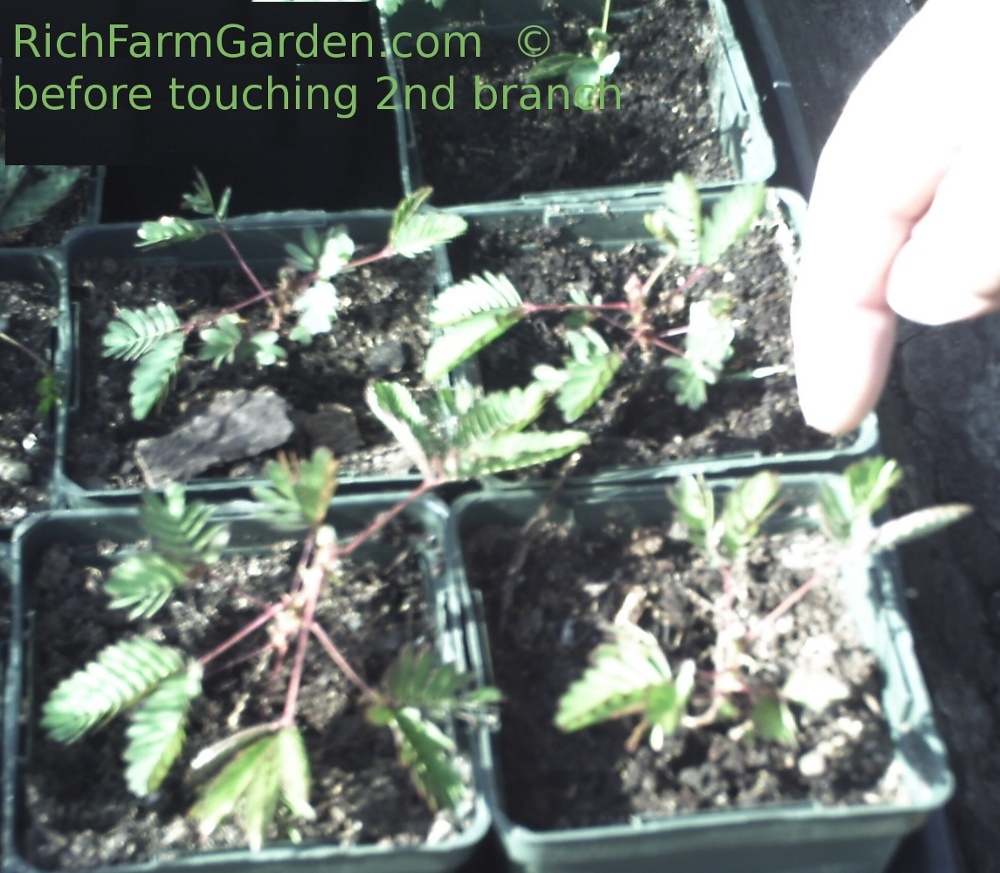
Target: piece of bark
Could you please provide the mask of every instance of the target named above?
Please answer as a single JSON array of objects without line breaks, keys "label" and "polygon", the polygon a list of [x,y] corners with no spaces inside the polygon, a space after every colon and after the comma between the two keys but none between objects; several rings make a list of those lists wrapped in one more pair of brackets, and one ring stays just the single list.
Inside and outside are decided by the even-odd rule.
[{"label": "piece of bark", "polygon": [[253,392],[243,390],[220,392],[206,409],[166,436],[139,440],[136,447],[136,459],[149,487],[160,487],[171,482],[186,480],[217,464],[254,456],[285,443],[293,433],[294,427],[288,416],[288,403],[270,388],[261,388]]}]

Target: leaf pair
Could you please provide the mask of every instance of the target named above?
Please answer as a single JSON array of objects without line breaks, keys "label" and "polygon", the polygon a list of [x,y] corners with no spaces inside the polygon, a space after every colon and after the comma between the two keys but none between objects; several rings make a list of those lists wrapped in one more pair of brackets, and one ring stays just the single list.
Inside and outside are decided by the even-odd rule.
[{"label": "leaf pair", "polygon": [[673,249],[681,263],[687,266],[714,266],[731,246],[743,238],[760,214],[765,203],[765,187],[761,185],[738,185],[719,197],[709,215],[705,216],[701,196],[692,177],[680,172],[664,187],[662,208],[645,216],[645,225],[650,234]]},{"label": "leaf pair", "polygon": [[166,488],[162,499],[152,492],[143,494],[140,515],[145,530],[152,540],[152,551],[130,556],[116,566],[103,587],[111,599],[109,606],[115,609],[128,609],[130,619],[152,616],[165,604],[175,589],[186,583],[196,571],[216,562],[230,539],[227,526],[210,524],[215,509],[199,501],[187,506],[182,486],[175,484]]},{"label": "leaf pair", "polygon": [[370,385],[365,397],[372,411],[392,433],[427,481],[460,480],[517,469],[562,457],[585,444],[589,438],[584,432],[522,433],[540,414],[546,398],[545,392],[538,385],[492,393],[478,399],[460,389],[440,389],[433,404],[420,405],[405,387],[394,383],[377,382]]},{"label": "leaf pair", "polygon": [[176,650],[140,637],[105,647],[92,662],[63,681],[55,688],[43,706],[41,725],[55,741],[70,744],[120,714],[132,710],[132,719],[123,756],[126,763],[126,777],[130,790],[141,796],[156,790],[181,751],[186,735],[186,720],[191,703],[201,692],[201,667]]},{"label": "leaf pair", "polygon": [[436,723],[452,717],[455,713],[480,711],[499,700],[499,693],[495,688],[487,687],[460,694],[475,679],[471,673],[459,673],[452,664],[437,665],[433,650],[416,651],[406,647],[388,671],[383,682],[384,691],[368,710],[368,718],[373,724],[387,726],[392,730],[399,752],[400,762],[410,770],[416,788],[433,808],[458,806],[466,792],[465,782],[455,762],[456,746]]},{"label": "leaf pair", "polygon": [[744,480],[726,495],[721,513],[717,518],[715,494],[702,478],[688,475],[681,477],[667,495],[677,509],[680,522],[687,528],[689,539],[716,564],[737,560],[758,534],[765,519],[776,509],[781,484],[777,474],[764,471]]}]

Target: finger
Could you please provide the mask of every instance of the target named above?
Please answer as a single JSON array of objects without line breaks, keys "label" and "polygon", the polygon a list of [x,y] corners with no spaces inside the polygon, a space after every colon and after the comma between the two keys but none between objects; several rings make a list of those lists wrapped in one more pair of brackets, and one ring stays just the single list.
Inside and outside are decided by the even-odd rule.
[{"label": "finger", "polygon": [[928,324],[941,324],[977,316],[1000,308],[1000,212],[994,206],[1000,199],[1000,179],[996,172],[996,147],[998,131],[984,130],[953,161],[937,188],[934,199],[926,213],[916,225],[894,261],[887,281],[887,301],[894,311],[910,320]]},{"label": "finger", "polygon": [[875,403],[887,377],[896,321],[887,301],[888,282],[892,263],[925,212],[967,132],[967,105],[958,95],[969,92],[970,61],[956,57],[954,63],[928,64],[928,58],[941,55],[943,45],[959,55],[955,23],[945,17],[949,6],[931,1],[870,70],[853,94],[822,155],[811,200],[804,249],[792,305],[792,326],[800,400],[807,422],[832,433],[854,428]]}]

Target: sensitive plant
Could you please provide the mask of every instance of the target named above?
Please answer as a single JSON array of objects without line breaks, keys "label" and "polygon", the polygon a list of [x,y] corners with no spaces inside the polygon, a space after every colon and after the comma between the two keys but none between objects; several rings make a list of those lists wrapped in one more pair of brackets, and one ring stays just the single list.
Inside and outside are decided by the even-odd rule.
[{"label": "sensitive plant", "polygon": [[[733,302],[728,295],[705,290],[717,264],[729,248],[745,236],[763,208],[766,193],[761,185],[738,186],[720,197],[707,216],[693,179],[680,173],[665,187],[662,207],[645,217],[648,230],[668,250],[644,280],[633,274],[623,290],[624,300],[609,302],[579,289],[570,289],[567,302],[535,303],[525,301],[507,277],[490,273],[473,276],[445,290],[433,303],[430,322],[439,330],[425,357],[425,377],[434,382],[526,318],[553,314],[563,316],[562,330],[569,352],[561,368],[541,364],[533,374],[538,390],[553,397],[567,424],[577,420],[602,396],[629,355],[637,355],[643,368],[664,366],[671,371],[669,384],[679,402],[695,410],[706,403],[708,387],[718,381],[731,354],[736,329],[730,316]],[[654,292],[659,278],[676,262],[689,271],[684,282],[662,294]],[[676,311],[687,309],[687,324],[663,329],[662,321],[676,321]],[[621,345],[611,344],[620,336]]]},{"label": "sensitive plant", "polygon": [[[395,740],[400,761],[431,808],[459,807],[469,790],[448,727],[454,718],[485,719],[498,696],[493,688],[472,688],[473,676],[440,661],[432,649],[403,647],[377,687],[370,685],[337,645],[336,637],[316,619],[317,607],[330,588],[341,584],[346,561],[387,526],[411,501],[404,501],[374,519],[366,529],[343,541],[327,519],[330,502],[337,486],[336,463],[323,448],[303,462],[283,458],[268,465],[269,485],[254,489],[259,514],[271,520],[277,529],[298,532],[299,556],[286,593],[273,603],[259,603],[256,617],[207,652],[193,652],[137,632],[105,648],[52,691],[42,708],[41,725],[55,742],[73,743],[120,715],[129,718],[122,751],[127,788],[140,798],[155,793],[181,758],[190,759],[190,771],[199,786],[199,799],[189,812],[206,838],[228,817],[240,821],[250,848],[259,849],[278,820],[311,820],[315,815],[311,802],[311,765],[299,723],[298,708],[308,647],[315,642],[358,691],[373,729],[389,729]],[[186,500],[181,486],[170,486],[162,495],[144,494],[140,513],[150,547],[121,559],[103,583],[109,609],[124,612],[131,621],[165,615],[167,605],[181,588],[202,584],[222,557],[229,541],[229,525],[218,521],[212,506]],[[282,710],[240,729],[230,726],[226,736],[191,756],[183,754],[188,723],[208,688],[203,680],[207,671],[224,670],[240,644],[255,637],[264,641],[252,655],[270,660],[272,682],[279,677],[286,683]]]},{"label": "sensitive plant", "polygon": [[[403,199],[393,213],[386,244],[374,253],[356,257],[355,244],[343,226],[333,226],[321,232],[306,228],[300,244],[287,244],[288,261],[272,286],[265,285],[249,266],[233,240],[226,223],[231,193],[227,188],[217,202],[203,176],[198,174],[193,192],[185,195],[182,204],[197,215],[211,217],[212,223],[171,216],[140,225],[138,247],[149,248],[194,241],[211,234],[220,234],[254,291],[242,301],[213,312],[203,313],[183,322],[174,308],[160,301],[142,309],[121,308],[103,336],[103,355],[134,364],[129,386],[131,414],[137,421],[146,418],[168,393],[193,333],[201,340],[196,357],[216,368],[231,364],[267,367],[287,357],[287,344],[309,345],[315,337],[330,332],[340,306],[336,278],[361,266],[393,257],[412,258],[462,233],[467,225],[461,217],[423,210],[432,190],[423,187]],[[266,306],[271,316],[267,330],[248,331],[239,313],[252,305]]]},{"label": "sensitive plant", "polygon": [[602,90],[605,78],[614,72],[620,59],[620,52],[610,50],[611,38],[608,32],[611,10],[611,0],[605,0],[600,26],[588,28],[589,53],[566,52],[548,56],[537,62],[526,74],[525,79],[530,84],[551,79],[562,79],[573,95],[574,104],[581,109],[590,110],[603,108]]},{"label": "sensitive plant", "polygon": [[849,467],[836,484],[823,485],[816,510],[821,528],[835,547],[834,556],[764,615],[748,616],[747,590],[754,583],[748,563],[748,549],[761,533],[761,525],[781,504],[781,481],[775,473],[761,472],[741,482],[722,502],[704,480],[690,475],[681,478],[669,493],[689,543],[704,556],[717,578],[718,589],[713,601],[715,639],[708,668],[689,658],[672,664],[658,638],[622,612],[608,633],[608,639],[593,652],[590,666],[559,700],[555,724],[564,731],[575,731],[612,719],[640,717],[626,745],[634,752],[645,737],[655,751],[661,749],[667,736],[718,724],[738,734],[795,745],[799,730],[795,706],[820,712],[850,694],[849,688],[826,668],[803,662],[776,685],[767,667],[768,647],[758,645],[776,622],[814,589],[833,581],[846,568],[864,566],[868,556],[941,529],[971,513],[971,507],[958,504],[923,509],[873,528],[870,517],[882,507],[901,476],[896,462],[870,457]]}]

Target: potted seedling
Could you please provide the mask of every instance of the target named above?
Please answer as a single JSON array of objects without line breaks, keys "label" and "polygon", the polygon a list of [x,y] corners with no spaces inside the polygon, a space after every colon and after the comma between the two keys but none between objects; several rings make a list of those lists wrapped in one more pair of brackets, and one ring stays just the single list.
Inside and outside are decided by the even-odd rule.
[{"label": "potted seedling", "polygon": [[761,186],[741,186],[703,196],[690,178],[679,174],[663,191],[659,204],[620,205],[610,210],[565,207],[462,210],[472,230],[449,247],[453,272],[465,277],[436,298],[430,316],[438,332],[426,356],[425,373],[431,381],[474,354],[486,389],[529,382],[552,397],[552,409],[539,426],[573,424],[589,431],[593,443],[573,472],[612,481],[675,475],[672,463],[680,459],[711,470],[758,464],[767,456],[782,464],[827,461],[873,446],[874,424],[869,421],[852,445],[836,445],[806,425],[797,407],[787,317],[802,200],[786,192],[768,192]]},{"label": "potted seedling", "polygon": [[[378,590],[392,601],[407,587],[393,575],[408,556],[423,555],[440,582],[442,557],[431,542],[410,549],[379,543],[398,517],[416,516],[437,537],[442,509],[428,508],[427,493],[446,483],[555,458],[577,449],[587,438],[578,432],[523,434],[542,409],[544,396],[520,389],[479,397],[464,388],[438,388],[420,402],[401,384],[373,383],[367,393],[372,409],[417,459],[423,482],[409,494],[329,503],[337,484],[335,462],[324,448],[302,463],[282,458],[267,465],[269,484],[252,490],[259,506],[224,525],[215,522],[211,505],[189,502],[178,484],[169,487],[162,498],[144,494],[140,513],[109,510],[62,513],[20,531],[15,543],[17,635],[11,646],[11,688],[7,701],[7,749],[20,749],[17,713],[26,694],[31,727],[46,731],[55,743],[73,744],[120,714],[132,721],[96,746],[104,770],[109,755],[124,757],[126,782],[158,827],[127,838],[141,840],[149,857],[161,855],[193,828],[208,841],[232,815],[242,826],[241,840],[256,850],[276,827],[297,840],[324,836],[307,825],[314,817],[311,756],[335,742],[321,701],[329,697],[328,671],[315,665],[310,640],[341,670],[355,707],[396,739],[400,759],[431,806],[463,808],[468,794],[450,739],[437,724],[446,716],[470,716],[497,697],[489,690],[458,694],[472,679],[448,664],[436,668],[431,654],[404,648],[392,666],[385,656],[419,631],[419,612],[412,602],[382,607],[371,622],[382,685],[369,683],[326,622],[342,622],[354,636],[367,624],[352,596],[366,600],[365,571],[347,576],[353,555],[379,548]],[[93,845],[91,824],[73,838],[48,839],[71,757],[48,745],[22,770],[13,754],[5,762],[6,798],[22,792],[30,799],[29,834],[18,841],[13,823],[5,830],[6,854],[26,852],[41,864],[88,853],[99,861],[121,860],[121,834],[115,814],[97,812],[108,841]],[[145,535],[152,548],[123,556],[113,569],[88,583],[87,605],[64,550],[41,553],[40,543],[132,542]],[[187,820],[169,820],[192,785],[169,772],[176,762],[206,774]],[[236,664],[244,678],[234,699],[220,708],[204,700],[224,682],[215,675]],[[81,632],[42,646],[58,604],[68,605]],[[437,862],[423,851],[407,854],[409,870],[445,869],[469,851],[471,838]],[[462,593],[436,588],[439,635],[450,629]],[[275,569],[259,552],[295,528],[299,533]],[[275,864],[297,860],[329,865],[332,850],[279,851]],[[223,855],[196,863],[216,869],[239,869],[241,855]],[[361,853],[358,869],[380,869],[384,853]],[[25,609],[44,617],[33,627],[38,646],[23,625]],[[472,826],[467,808],[463,819],[440,822],[437,830]],[[446,649],[460,668],[462,646],[454,639]],[[121,811],[123,828],[135,823],[131,805]],[[122,618],[100,618],[104,602]],[[219,846],[231,844],[234,834],[222,828]],[[44,700],[38,712],[29,704],[36,691]],[[473,823],[480,837],[485,826],[480,812]],[[90,558],[102,566],[106,546]],[[186,741],[188,727],[205,741]],[[68,664],[76,671],[52,680]],[[396,624],[381,626],[384,612]],[[326,779],[324,791],[341,791]],[[80,622],[85,609],[95,622]],[[236,570],[222,559],[234,555]]]},{"label": "potted seedling", "polygon": [[883,871],[901,837],[946,800],[952,785],[914,657],[887,548],[950,523],[968,512],[968,507],[938,507],[873,528],[868,520],[899,476],[894,464],[873,457],[853,466],[843,475],[777,477],[769,472],[709,485],[695,477],[681,478],[669,491],[655,486],[566,491],[554,500],[524,493],[472,495],[456,506],[450,530],[473,587],[484,603],[493,678],[505,699],[486,777],[493,783],[494,819],[516,870],[607,870],[626,857],[634,870],[683,869],[706,871]]},{"label": "potted seedling", "polygon": [[60,315],[61,296],[64,292],[64,272],[58,260],[39,250],[13,250],[0,253],[0,368],[8,381],[0,401],[0,530],[7,531],[30,512],[48,506],[55,458],[54,418],[64,385],[66,370],[66,323]]},{"label": "potted seedling", "polygon": [[388,453],[382,428],[363,406],[364,390],[371,379],[390,375],[410,383],[419,378],[420,361],[426,342],[426,310],[437,279],[432,247],[464,230],[463,219],[423,209],[430,192],[423,189],[406,198],[394,212],[263,216],[228,221],[229,191],[216,200],[202,177],[184,203],[207,222],[172,216],[142,224],[136,246],[134,228],[113,228],[74,236],[67,254],[81,306],[81,403],[69,422],[67,487],[72,495],[119,486],[157,485],[196,477],[259,476],[262,463],[279,445],[305,453],[322,444],[339,454],[345,477],[380,474],[384,481],[412,481],[406,462]]},{"label": "potted seedling", "polygon": [[[6,701],[9,748],[32,749],[22,766],[8,756],[5,798],[20,797],[16,811],[8,804],[5,856],[45,867],[132,863],[210,849],[215,853],[175,864],[232,871],[269,860],[273,869],[324,869],[337,859],[351,869],[451,870],[486,830],[484,811],[472,796],[469,754],[454,721],[479,719],[496,695],[470,686],[448,611],[456,598],[439,565],[443,505],[416,496],[344,499],[329,504],[336,487],[336,463],[321,449],[310,460],[271,462],[268,483],[254,492],[257,505],[226,515],[185,496],[181,486],[144,494],[141,509],[57,513],[22,530],[18,543],[18,621],[37,610],[36,622],[17,633],[11,690]],[[386,848],[351,844],[403,841],[394,861]],[[270,856],[254,857],[273,838],[285,843]],[[49,630],[63,622],[74,624],[55,640]],[[26,703],[24,733],[13,730]],[[429,838],[438,848],[404,844]],[[121,544],[112,557],[108,541]],[[403,820],[417,809],[416,823]]]},{"label": "potted seedling", "polygon": [[476,203],[523,198],[549,200],[570,195],[585,200],[653,193],[679,169],[706,183],[765,180],[774,172],[774,155],[743,54],[734,37],[724,3],[695,0],[656,0],[626,9],[610,0],[578,3],[488,2],[472,9],[417,3],[387,4],[386,41],[391,50],[387,97],[402,109],[404,147],[409,157],[403,186],[434,185],[439,205]]}]

